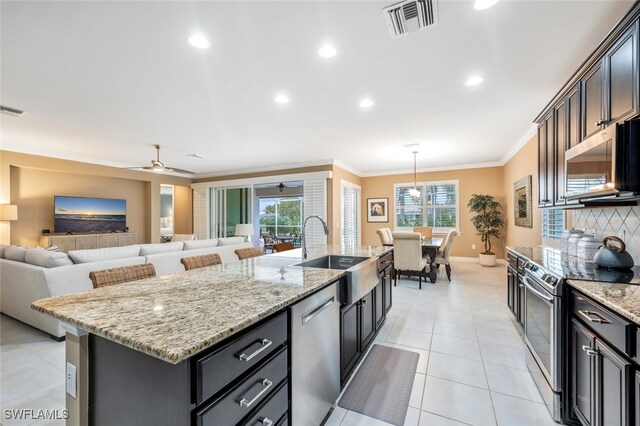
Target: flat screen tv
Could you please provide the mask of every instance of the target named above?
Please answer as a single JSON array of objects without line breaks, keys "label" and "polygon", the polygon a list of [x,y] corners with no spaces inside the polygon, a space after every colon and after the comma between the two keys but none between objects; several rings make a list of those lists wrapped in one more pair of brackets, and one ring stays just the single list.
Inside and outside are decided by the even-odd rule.
[{"label": "flat screen tv", "polygon": [[126,200],[122,199],[92,198],[61,196],[54,196],[54,233],[65,233],[69,232],[76,233],[123,231],[126,226]]}]

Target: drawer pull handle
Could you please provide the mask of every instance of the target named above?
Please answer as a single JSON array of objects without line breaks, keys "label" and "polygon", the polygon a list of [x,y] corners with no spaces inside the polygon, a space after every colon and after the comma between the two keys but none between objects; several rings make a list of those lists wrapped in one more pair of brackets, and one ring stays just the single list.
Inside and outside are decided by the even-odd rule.
[{"label": "drawer pull handle", "polygon": [[272,426],[274,422],[266,417],[265,418],[261,420],[261,424],[265,426]]},{"label": "drawer pull handle", "polygon": [[582,348],[582,350],[586,352],[588,356],[593,356],[597,355],[598,351],[591,348],[591,347],[587,345],[583,345]]},{"label": "drawer pull handle", "polygon": [[388,261],[381,261],[380,263],[384,265],[390,264],[392,262],[390,261],[386,260]]},{"label": "drawer pull handle", "polygon": [[261,347],[260,347],[255,351],[251,354],[247,355],[244,351],[238,356],[239,360],[249,361],[258,355],[272,345],[273,342],[267,339],[263,339],[260,343],[261,343]]},{"label": "drawer pull handle", "polygon": [[610,321],[602,316],[597,312],[590,311],[586,310],[578,310],[578,313],[586,319],[591,322],[599,323],[604,324],[608,324],[611,322]]},{"label": "drawer pull handle", "polygon": [[241,407],[245,407],[249,408],[269,390],[273,384],[273,382],[267,379],[265,379],[257,383],[264,387],[250,400],[245,399],[247,398],[242,398],[239,403]]}]

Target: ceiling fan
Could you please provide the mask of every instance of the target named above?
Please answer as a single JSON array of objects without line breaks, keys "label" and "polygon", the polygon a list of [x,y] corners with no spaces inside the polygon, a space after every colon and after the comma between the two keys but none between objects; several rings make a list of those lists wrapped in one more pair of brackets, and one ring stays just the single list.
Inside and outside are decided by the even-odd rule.
[{"label": "ceiling fan", "polygon": [[163,172],[187,174],[195,174],[194,172],[186,170],[173,167],[166,166],[163,162],[160,161],[160,152],[161,146],[157,144],[152,145],[156,150],[156,159],[151,161],[151,165],[149,166],[132,167],[132,169],[139,169],[150,170],[156,172],[162,173]]}]

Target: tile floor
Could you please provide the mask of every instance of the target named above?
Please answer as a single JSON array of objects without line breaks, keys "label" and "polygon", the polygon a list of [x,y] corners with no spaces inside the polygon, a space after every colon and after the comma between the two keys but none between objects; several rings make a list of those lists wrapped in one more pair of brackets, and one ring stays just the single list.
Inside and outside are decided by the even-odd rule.
[{"label": "tile floor", "polygon": [[[383,328],[374,343],[396,347],[420,353],[420,357],[405,422],[405,426],[474,425],[536,426],[557,425],[552,420],[526,368],[524,355],[526,348],[511,320],[511,315],[506,305],[506,267],[484,268],[475,263],[458,262],[453,264],[453,280],[449,283],[442,274],[436,284],[423,285],[423,290],[418,290],[418,281],[400,280],[394,291],[393,307]],[[352,426],[356,425],[383,426],[388,424],[336,406],[326,425]]]},{"label": "tile floor", "polygon": [[[417,282],[401,279],[394,291],[393,308],[375,343],[401,348],[419,353],[420,357],[405,425],[418,426],[459,425],[463,424],[482,425],[537,426],[554,425],[524,364],[525,346],[513,325],[505,301],[506,272],[504,266],[488,269],[473,263],[458,262],[453,265],[453,280],[450,284],[443,275],[435,285],[429,284],[418,290]],[[4,409],[25,408],[64,409],[64,343],[53,342],[49,336],[3,315],[0,319],[0,425],[64,424],[64,421],[7,421],[4,417]],[[383,426],[387,423],[336,407],[326,425],[359,426]]]}]

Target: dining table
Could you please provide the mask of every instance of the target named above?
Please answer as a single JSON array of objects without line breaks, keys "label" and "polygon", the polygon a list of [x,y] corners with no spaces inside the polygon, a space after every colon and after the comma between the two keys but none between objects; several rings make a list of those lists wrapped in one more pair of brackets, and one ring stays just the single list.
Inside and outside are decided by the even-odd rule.
[{"label": "dining table", "polygon": [[427,237],[421,239],[422,252],[424,256],[426,253],[429,257],[431,262],[430,265],[429,278],[431,283],[435,283],[437,279],[436,259],[437,251],[440,247],[444,239],[437,237]]}]

